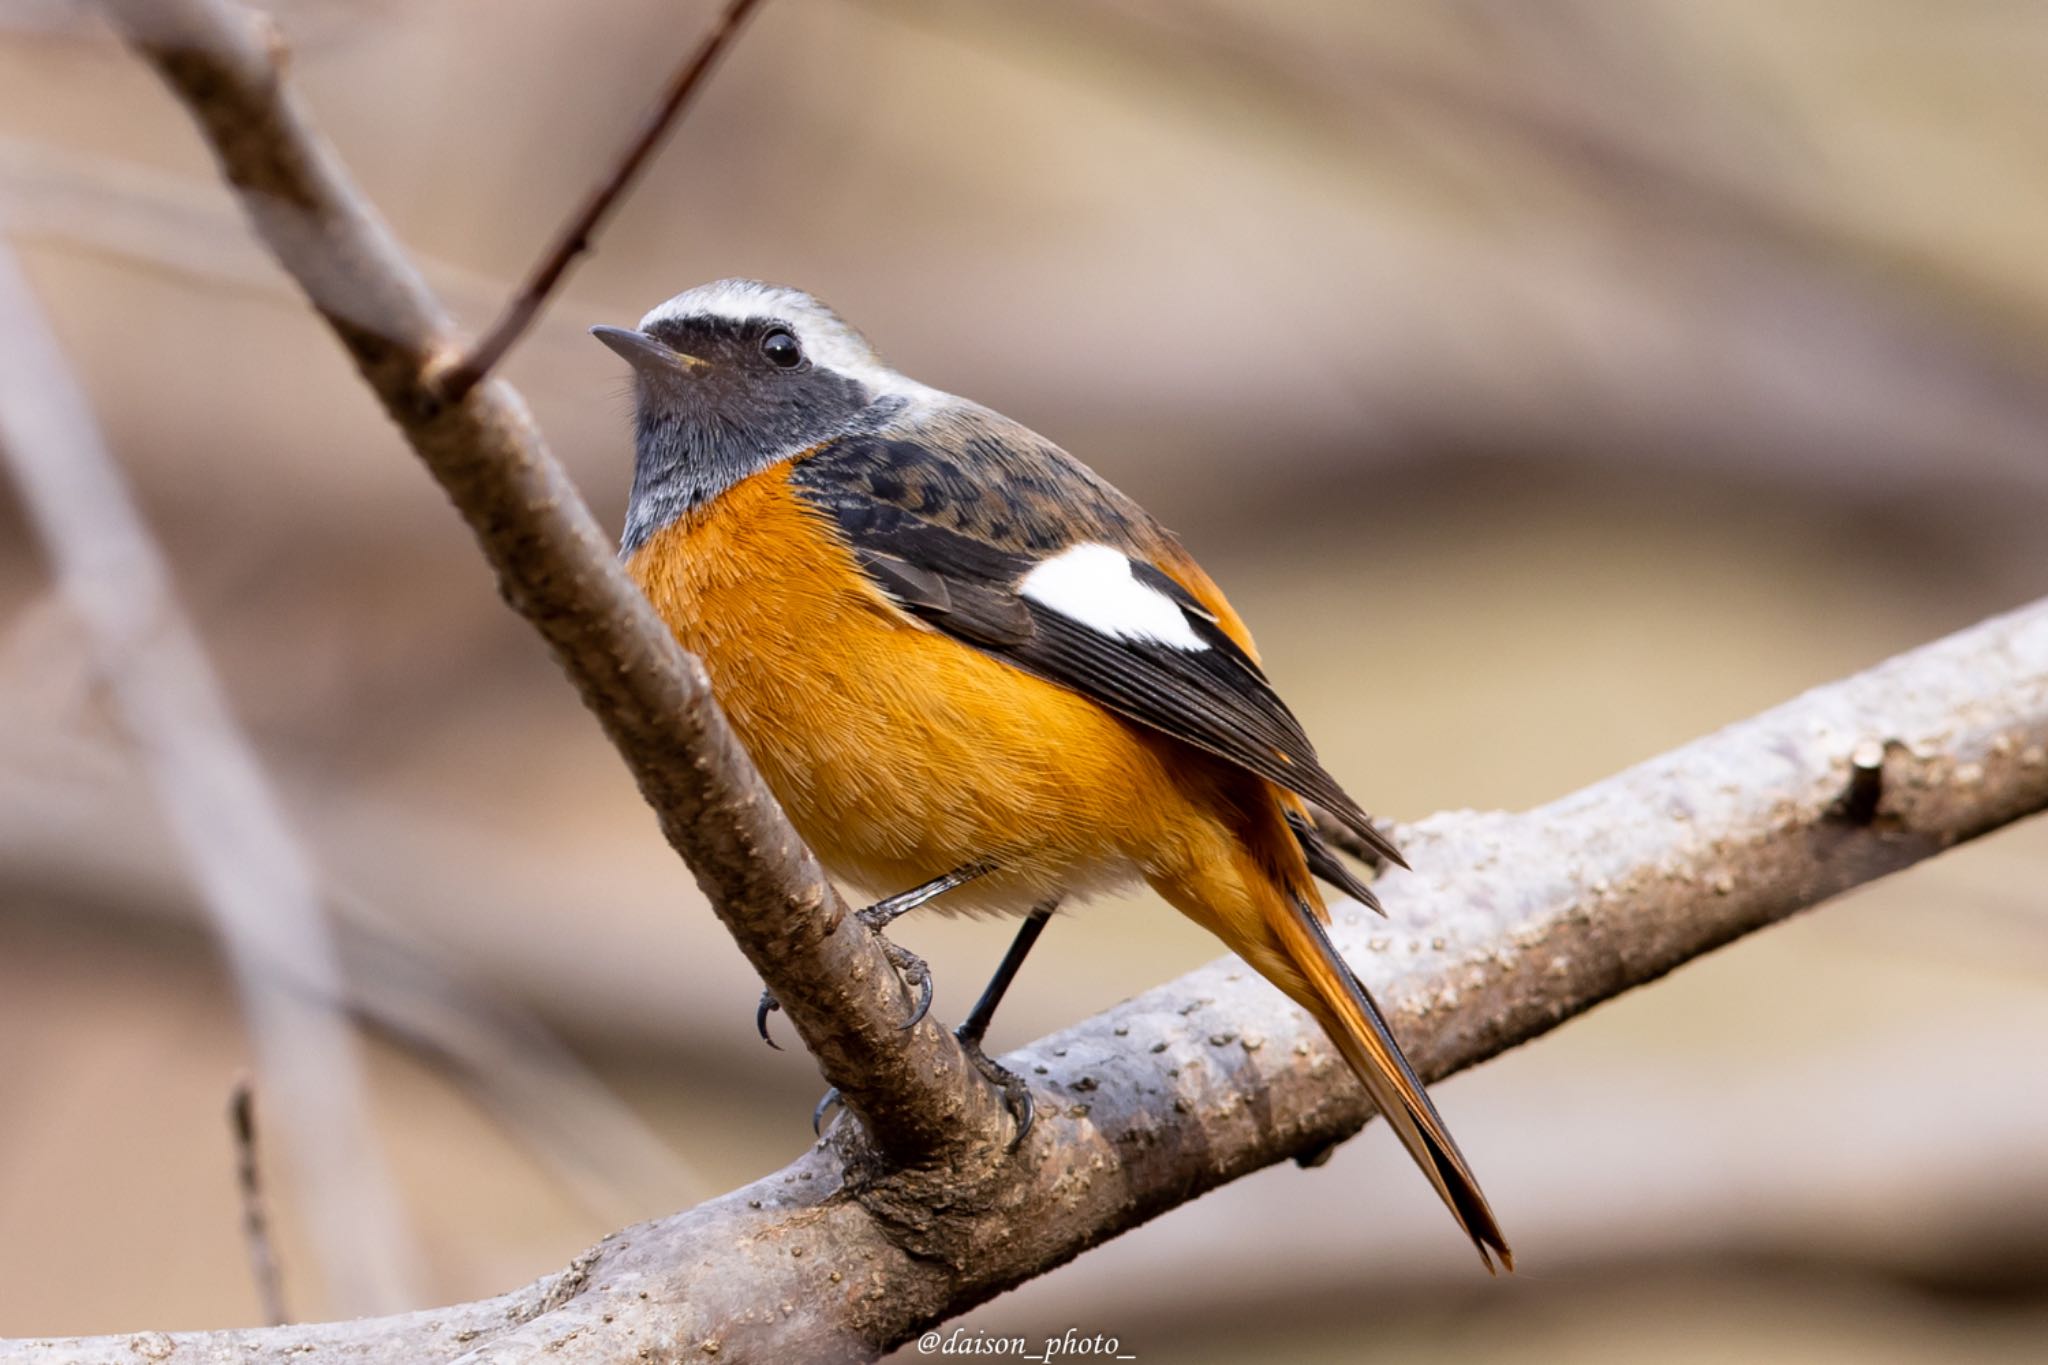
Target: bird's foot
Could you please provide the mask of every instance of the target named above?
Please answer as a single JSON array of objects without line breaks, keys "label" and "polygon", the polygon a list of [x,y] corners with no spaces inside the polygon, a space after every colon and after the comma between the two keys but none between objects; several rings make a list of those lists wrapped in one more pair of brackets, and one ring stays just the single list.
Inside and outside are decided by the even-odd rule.
[{"label": "bird's foot", "polygon": [[929,966],[923,958],[898,945],[881,932],[902,912],[882,902],[856,912],[856,917],[875,933],[890,964],[896,969],[907,988],[915,993],[915,1001],[909,1016],[899,1027],[905,1030],[913,1028],[924,1019],[932,1003],[934,988]]},{"label": "bird's foot", "polygon": [[842,1098],[839,1088],[835,1086],[828,1089],[815,1106],[812,1117],[812,1129],[815,1137],[821,1137],[825,1119],[835,1108],[841,1106]]},{"label": "bird's foot", "polygon": [[[881,931],[904,912],[889,902],[881,902],[855,912],[855,916],[877,935],[886,957],[916,998],[907,1018],[899,1027],[905,1030],[913,1028],[926,1017],[933,999],[934,987],[931,971],[923,958],[888,939]],[[761,1039],[775,1050],[781,1050],[772,1037],[769,1027],[769,1016],[782,1008],[772,991],[764,990],[757,1005],[756,1026]]]},{"label": "bird's foot", "polygon": [[1035,1102],[1028,1082],[987,1055],[979,1038],[960,1030],[956,1037],[970,1061],[983,1076],[1002,1093],[1016,1128],[1007,1149],[1013,1153],[1021,1147],[1035,1120]]},{"label": "bird's foot", "polygon": [[[1006,1149],[1012,1153],[1019,1149],[1035,1122],[1035,1101],[1027,1081],[987,1055],[978,1038],[956,1031],[956,1037],[971,1064],[1003,1094],[1005,1104],[1014,1122],[1015,1132]],[[814,1109],[812,1123],[814,1135],[821,1136],[826,1118],[842,1103],[841,1091],[835,1086],[826,1092]]]}]

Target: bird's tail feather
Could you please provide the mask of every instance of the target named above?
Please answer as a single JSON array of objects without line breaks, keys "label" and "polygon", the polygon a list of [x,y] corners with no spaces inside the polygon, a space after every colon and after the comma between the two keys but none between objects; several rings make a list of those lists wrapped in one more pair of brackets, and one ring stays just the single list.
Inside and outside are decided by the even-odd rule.
[{"label": "bird's tail feather", "polygon": [[1502,1267],[1512,1272],[1514,1259],[1476,1180],[1369,993],[1337,951],[1314,910],[1297,895],[1289,895],[1273,929],[1312,999],[1302,1000],[1324,1027],[1389,1124],[1474,1244],[1490,1273],[1497,1254]]}]

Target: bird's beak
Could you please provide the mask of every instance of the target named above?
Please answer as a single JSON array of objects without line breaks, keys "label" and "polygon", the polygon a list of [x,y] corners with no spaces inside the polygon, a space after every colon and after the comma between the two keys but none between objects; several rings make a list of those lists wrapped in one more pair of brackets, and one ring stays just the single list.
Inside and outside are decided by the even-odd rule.
[{"label": "bird's beak", "polygon": [[589,328],[591,334],[639,371],[650,374],[673,374],[679,370],[703,368],[709,363],[700,358],[676,351],[650,335],[636,330],[603,325]]}]

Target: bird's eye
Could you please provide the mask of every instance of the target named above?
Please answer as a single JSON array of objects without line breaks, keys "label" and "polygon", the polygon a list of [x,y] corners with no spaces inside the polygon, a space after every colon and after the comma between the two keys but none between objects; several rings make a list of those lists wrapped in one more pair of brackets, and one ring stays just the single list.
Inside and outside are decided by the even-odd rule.
[{"label": "bird's eye", "polygon": [[772,364],[783,369],[794,369],[802,362],[803,356],[799,345],[793,334],[786,329],[778,327],[768,332],[761,342],[762,352]]}]

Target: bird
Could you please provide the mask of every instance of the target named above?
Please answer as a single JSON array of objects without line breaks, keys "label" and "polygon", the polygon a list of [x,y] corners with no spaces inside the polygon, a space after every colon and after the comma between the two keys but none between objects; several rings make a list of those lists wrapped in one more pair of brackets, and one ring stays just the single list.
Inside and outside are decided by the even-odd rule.
[{"label": "bird", "polygon": [[[1318,833],[1316,808],[1382,859],[1406,867],[1397,848],[1323,767],[1301,725],[1268,681],[1247,625],[1174,534],[1078,459],[1022,424],[898,373],[838,314],[800,289],[728,278],[677,293],[630,327],[596,326],[591,333],[631,366],[636,457],[620,546],[625,567],[682,647],[701,659],[715,698],[795,829],[841,883],[884,897],[859,913],[877,931],[916,906],[1024,917],[997,974],[957,1032],[972,1058],[1010,1097],[1019,1143],[1032,1118],[1028,1087],[980,1048],[994,1010],[1050,917],[1060,906],[1141,882],[1216,937],[1316,1019],[1489,1268],[1513,1256],[1475,1177],[1371,995],[1332,943],[1319,878],[1377,910],[1377,899]],[[919,990],[916,1018],[930,1002],[930,972],[885,938],[893,960]]]}]

